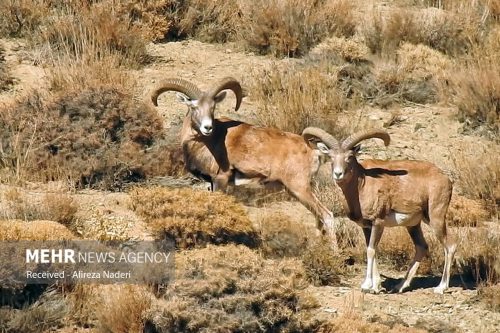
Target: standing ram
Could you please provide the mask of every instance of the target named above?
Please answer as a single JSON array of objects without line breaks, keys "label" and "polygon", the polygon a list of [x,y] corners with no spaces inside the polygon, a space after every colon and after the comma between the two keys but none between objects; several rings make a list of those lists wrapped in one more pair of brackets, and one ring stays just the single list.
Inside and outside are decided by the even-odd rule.
[{"label": "standing ram", "polygon": [[396,288],[399,293],[408,287],[428,249],[421,227],[422,220],[429,224],[444,248],[445,256],[444,270],[440,284],[433,290],[437,293],[442,293],[449,287],[450,271],[456,247],[456,243],[447,231],[445,218],[452,194],[452,181],[438,168],[429,162],[405,160],[397,161],[365,160],[360,163],[356,158],[360,142],[367,139],[376,138],[383,140],[386,146],[390,143],[390,134],[381,130],[361,131],[350,136],[340,143],[330,134],[319,128],[306,128],[303,132],[304,138],[317,142],[317,146],[324,154],[328,154],[332,161],[332,178],[343,192],[347,202],[350,219],[362,227],[367,245],[367,269],[366,278],[361,286],[363,291],[378,293],[381,289],[376,257],[376,249],[385,227],[401,226],[406,227],[415,246],[416,253],[403,281]]},{"label": "standing ram", "polygon": [[312,148],[302,136],[270,128],[263,128],[227,118],[214,118],[214,109],[225,97],[223,90],[230,89],[236,94],[236,111],[239,107],[242,99],[242,90],[240,84],[234,79],[229,77],[224,79],[210,91],[203,91],[193,84],[183,79],[173,78],[163,80],[151,93],[151,101],[156,107],[159,95],[167,91],[176,91],[180,102],[186,104],[188,108],[181,131],[181,142],[186,167],[189,172],[212,183],[212,190],[225,191],[229,183],[239,184],[249,182],[257,182],[264,185],[271,183],[282,185],[303,204],[322,222],[322,226],[331,236],[336,247],[332,214],[313,194],[310,182],[313,175],[319,170],[321,151]]}]

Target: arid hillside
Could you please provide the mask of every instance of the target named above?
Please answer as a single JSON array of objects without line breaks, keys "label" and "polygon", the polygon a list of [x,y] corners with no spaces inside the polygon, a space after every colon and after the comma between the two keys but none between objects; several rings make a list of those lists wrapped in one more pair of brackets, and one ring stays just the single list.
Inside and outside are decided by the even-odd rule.
[{"label": "arid hillside", "polygon": [[[7,0],[0,2],[0,226],[0,241],[63,239],[110,240],[152,240],[170,238],[176,240],[175,281],[165,286],[115,284],[40,285],[9,288],[0,285],[0,332],[413,332],[500,332],[500,62],[500,1],[416,0],[378,1],[316,0],[185,0]],[[408,291],[399,295],[390,291],[401,281],[415,252],[405,228],[386,228],[378,250],[385,293],[364,295],[360,288],[366,269],[365,241],[361,229],[346,217],[344,197],[332,179],[330,163],[326,160],[312,184],[317,195],[334,214],[340,248],[334,252],[327,237],[317,236],[315,216],[284,190],[266,189],[254,186],[231,187],[226,194],[209,192],[209,185],[184,171],[179,132],[187,110],[172,91],[161,95],[155,108],[149,101],[150,90],[162,79],[178,76],[206,90],[228,75],[240,81],[245,95],[240,109],[235,112],[232,92],[217,108],[215,114],[299,134],[308,126],[319,126],[341,140],[357,130],[383,128],[392,136],[388,147],[375,140],[364,140],[359,158],[427,160],[438,165],[455,184],[447,219],[450,232],[460,241],[453,265],[450,291],[440,296],[431,291],[439,283],[444,260],[442,247],[427,225],[422,226],[430,249]]]}]

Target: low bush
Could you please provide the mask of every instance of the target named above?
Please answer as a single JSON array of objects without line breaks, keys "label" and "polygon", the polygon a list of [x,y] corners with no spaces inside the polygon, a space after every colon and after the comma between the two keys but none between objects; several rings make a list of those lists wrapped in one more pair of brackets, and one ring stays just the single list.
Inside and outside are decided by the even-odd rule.
[{"label": "low bush", "polygon": [[500,69],[498,62],[488,64],[481,64],[471,65],[460,68],[451,76],[450,83],[448,88],[452,95],[451,100],[458,108],[458,116],[460,121],[464,122],[465,129],[471,131],[477,131],[492,139],[497,139],[500,132],[500,79],[497,74]]},{"label": "low bush", "polygon": [[251,84],[252,97],[256,102],[261,111],[256,114],[258,123],[262,125],[300,134],[305,127],[312,126],[320,126],[327,131],[338,134],[339,130],[337,123],[338,116],[346,106],[348,101],[336,86],[335,72],[323,61],[322,66],[294,65],[289,66],[285,69],[274,68],[267,68],[255,74],[254,80]]},{"label": "low bush", "polygon": [[4,209],[3,213],[4,218],[26,220],[24,221],[41,220],[48,220],[58,222],[66,226],[70,226],[75,220],[78,209],[78,205],[71,196],[61,193],[51,193],[45,194],[41,199],[23,192],[16,188],[12,188],[3,193]]},{"label": "low bush", "polygon": [[63,179],[73,181],[77,187],[97,187],[107,189],[119,189],[127,182],[141,180],[150,176],[166,174],[173,165],[170,154],[166,153],[168,145],[164,141],[162,122],[156,111],[143,104],[135,102],[130,94],[111,87],[95,87],[80,91],[70,91],[60,96],[46,97],[36,91],[25,99],[7,107],[0,115],[0,127],[2,131],[2,150],[0,161],[5,171],[9,172],[18,180],[37,180],[41,181]]},{"label": "low bush", "polygon": [[143,217],[151,228],[156,238],[161,239],[166,237],[175,240],[177,248],[188,248],[206,245],[208,243],[222,244],[229,243],[246,244],[250,246],[256,246],[259,242],[259,237],[247,215],[243,206],[237,203],[233,197],[217,192],[213,193],[199,190],[185,189],[172,189],[157,187],[150,188],[136,188],[130,191],[131,201],[131,207],[139,216]]},{"label": "low bush", "polygon": [[288,56],[293,57],[304,55],[313,46],[318,43],[324,38],[333,34],[348,37],[353,35],[355,26],[353,16],[354,7],[348,1],[340,0],[309,0],[305,1],[289,0],[280,0],[264,1],[260,0],[242,9],[244,17],[242,28],[242,37],[245,44],[251,49],[263,54],[272,54],[278,57]]},{"label": "low bush", "polygon": [[308,236],[304,226],[290,220],[290,219],[287,215],[280,212],[276,212],[272,213],[265,213],[261,216],[259,216],[259,227],[261,243],[261,247],[260,248],[265,257],[269,258],[300,257],[307,245],[309,237]]},{"label": "low bush", "polygon": [[474,227],[481,226],[482,222],[483,222],[488,218],[489,214],[484,205],[481,201],[472,199],[457,194],[453,194],[447,214],[448,225],[450,226],[467,227],[465,226]]},{"label": "low bush", "polygon": [[469,146],[465,146],[464,149],[459,151],[452,156],[454,167],[457,172],[457,185],[463,195],[474,200],[480,200],[491,216],[498,217],[499,212],[498,209],[500,202],[500,171],[498,167],[500,163],[500,158],[498,154],[491,153],[489,148],[481,148]]},{"label": "low bush", "polygon": [[486,306],[488,308],[493,311],[500,312],[500,283],[495,285],[487,285],[481,286],[478,290],[478,294],[479,298]]},{"label": "low bush", "polygon": [[345,275],[346,271],[345,260],[344,256],[340,253],[335,253],[332,247],[331,240],[326,237],[310,242],[303,252],[302,259],[307,278],[310,282],[316,286],[335,285],[339,285],[341,281],[341,276]]},{"label": "low bush", "polygon": [[176,277],[163,296],[166,302],[163,306],[151,309],[147,316],[147,325],[154,328],[156,332],[196,332],[200,330],[217,331],[273,332],[281,331],[296,332],[311,332],[318,324],[312,319],[311,310],[319,305],[316,301],[302,292],[307,285],[304,279],[304,272],[299,261],[292,259],[276,261],[263,259],[258,253],[242,245],[210,246],[205,248],[176,253]]},{"label": "low bush", "polygon": [[27,221],[9,220],[0,221],[0,240],[5,241],[15,241],[28,240],[32,241],[55,240],[73,240],[79,238],[64,226],[56,222],[50,221],[38,221],[38,220],[26,222]]},{"label": "low bush", "polygon": [[112,292],[107,292],[108,297],[102,299],[102,303],[98,306],[97,319],[98,322],[97,327],[98,332],[104,333],[127,332],[142,332],[144,328],[146,312],[150,309],[153,302],[154,297],[151,292],[145,290],[139,286],[129,285],[125,285]]},{"label": "low bush", "polygon": [[472,4],[467,8],[458,8],[454,10],[440,10],[433,8],[416,9],[412,8],[392,8],[386,11],[379,9],[374,9],[366,24],[359,30],[370,50],[374,53],[389,55],[404,42],[415,44],[423,44],[449,55],[460,55],[470,50],[475,43],[479,42],[484,31],[487,27],[481,11]]}]

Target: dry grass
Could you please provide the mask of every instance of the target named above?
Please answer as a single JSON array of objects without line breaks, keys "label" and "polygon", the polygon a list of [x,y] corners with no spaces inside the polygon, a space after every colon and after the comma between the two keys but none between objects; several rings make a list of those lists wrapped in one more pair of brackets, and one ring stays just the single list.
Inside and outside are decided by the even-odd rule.
[{"label": "dry grass", "polygon": [[175,240],[177,248],[187,248],[204,245],[208,243],[224,244],[229,243],[241,243],[254,246],[259,243],[258,233],[254,229],[242,205],[238,204],[233,197],[218,192],[212,193],[204,191],[188,189],[171,189],[158,187],[150,188],[136,188],[130,191],[131,201],[131,208],[148,223],[156,237],[160,239],[167,237]]},{"label": "dry grass", "polygon": [[454,154],[453,159],[454,166],[457,171],[458,185],[464,195],[475,200],[480,200],[492,217],[499,217],[498,209],[500,202],[500,170],[498,167],[500,164],[500,154],[488,150],[483,150],[476,147],[469,146],[465,146],[464,149]]},{"label": "dry grass", "polygon": [[113,216],[101,211],[99,208],[91,207],[88,214],[76,220],[71,226],[72,231],[84,239],[102,241],[121,241],[128,240],[136,236],[130,233],[132,225],[132,222],[122,217]]},{"label": "dry grass", "polygon": [[324,167],[320,168],[316,177],[316,185],[314,191],[320,201],[332,212],[334,216],[345,216],[347,204],[345,200],[345,197],[340,188],[333,180],[331,176],[331,163],[326,163]]},{"label": "dry grass", "polygon": [[275,212],[271,213],[263,213],[259,218],[259,228],[261,243],[260,249],[266,258],[298,257],[302,254],[308,243],[310,237],[304,227],[304,226],[290,220],[289,216],[280,212]]},{"label": "dry grass", "polygon": [[485,304],[487,308],[492,310],[493,311],[500,312],[500,284],[495,284],[497,285],[484,286],[480,287],[478,291],[478,295],[481,301]]},{"label": "dry grass", "polygon": [[97,314],[98,319],[97,331],[104,333],[127,332],[142,332],[144,328],[145,318],[146,313],[150,308],[152,304],[154,296],[149,292],[139,286],[129,285],[123,285],[119,289],[107,293],[109,297],[103,299],[103,304],[100,304]]},{"label": "dry grass", "polygon": [[0,35],[6,37],[8,36],[13,37],[20,37],[27,36],[35,30],[49,15],[50,8],[47,5],[47,1],[41,0],[7,0],[0,3],[0,12],[3,19],[0,23]]},{"label": "dry grass", "polygon": [[324,38],[333,34],[340,36],[353,36],[355,26],[353,16],[353,7],[349,1],[339,0],[309,0],[305,1],[291,0],[273,0],[271,1],[258,1],[242,9],[244,17],[242,28],[242,37],[246,45],[251,49],[263,54],[272,54],[278,57],[286,56],[293,57],[304,55],[313,46]]},{"label": "dry grass", "polygon": [[2,111],[0,117],[0,126],[2,130],[2,149],[0,160],[5,173],[10,173],[14,180],[29,180],[42,181],[58,179],[70,180],[78,187],[97,187],[110,189],[122,187],[124,183],[144,179],[149,176],[168,173],[177,167],[170,155],[162,152],[166,148],[161,120],[156,112],[142,104],[135,102],[130,94],[117,88],[100,86],[81,91],[66,91],[64,95],[45,98],[40,93],[35,93]]},{"label": "dry grass", "polygon": [[313,242],[310,242],[303,252],[302,260],[307,277],[310,282],[316,286],[339,285],[342,277],[346,272],[345,259],[342,253],[336,253],[333,251],[331,241],[326,236]]},{"label": "dry grass", "polygon": [[466,130],[478,130],[493,139],[497,139],[500,132],[500,78],[498,74],[500,68],[497,56],[497,61],[490,63],[480,63],[462,67],[452,75],[450,79],[451,93],[451,100],[458,108],[458,112],[459,120],[465,123]]},{"label": "dry grass", "polygon": [[176,11],[172,13],[174,25],[171,28],[170,36],[178,38],[183,37],[192,37],[205,42],[212,42],[221,43],[236,40],[242,21],[241,13],[238,1],[218,0],[214,1],[204,0],[190,0],[176,4]]},{"label": "dry grass", "polygon": [[459,233],[460,244],[457,251],[456,260],[458,264],[458,268],[461,273],[477,282],[484,282],[488,284],[498,283],[500,280],[500,260],[498,257],[498,249],[500,246],[500,235],[497,230],[490,230],[487,228],[467,228]]},{"label": "dry grass", "polygon": [[336,88],[336,79],[335,74],[326,62],[320,66],[309,66],[291,65],[284,69],[280,69],[276,67],[267,68],[253,75],[255,79],[251,84],[252,97],[256,102],[260,110],[256,115],[258,123],[265,126],[274,127],[282,130],[300,134],[305,127],[312,126],[319,126],[332,133],[338,133],[337,119],[339,114],[346,107],[347,101],[340,90]]},{"label": "dry grass", "polygon": [[384,11],[378,8],[372,10],[367,22],[360,30],[361,34],[370,50],[374,53],[389,55],[403,42],[409,42],[415,44],[423,44],[449,55],[459,55],[471,49],[475,42],[479,41],[486,24],[481,12],[477,11],[473,8],[460,8],[445,11],[432,8],[419,9],[411,8],[399,8],[395,7]]},{"label": "dry grass", "polygon": [[56,222],[50,221],[43,221],[39,220],[26,222],[27,221],[5,220],[0,222],[0,240],[5,241],[13,241],[30,240],[34,241],[51,240],[73,240],[78,238],[71,231],[64,226]]},{"label": "dry grass", "polygon": [[67,318],[74,326],[82,328],[92,328],[92,331],[99,332],[142,332],[144,327],[144,320],[146,313],[154,304],[155,298],[149,287],[144,286],[123,284],[119,285],[78,284],[66,293],[67,311]]},{"label": "dry grass", "polygon": [[83,284],[78,283],[72,287],[72,290],[67,294],[66,299],[68,303],[68,318],[71,322],[80,327],[94,327],[97,323],[97,310],[102,303],[101,296],[105,294],[102,289],[106,287],[105,285]]},{"label": "dry grass", "polygon": [[299,261],[292,259],[279,261],[265,260],[256,252],[240,245],[210,246],[206,248],[180,252],[176,256],[176,278],[163,296],[166,302],[163,306],[150,311],[148,323],[158,332],[196,332],[200,330],[215,331],[273,332],[280,331],[295,332],[310,331],[316,324],[311,318],[310,309],[317,307],[317,302],[301,292],[307,285],[304,278],[305,274]]},{"label": "dry grass", "polygon": [[307,56],[312,57],[341,57],[344,61],[351,62],[362,62],[369,61],[370,56],[370,52],[367,46],[361,41],[355,38],[350,39],[343,37],[331,37],[326,39],[311,49]]},{"label": "dry grass", "polygon": [[77,213],[79,206],[70,195],[63,193],[47,193],[40,198],[22,191],[17,188],[10,188],[4,192],[2,196],[4,207],[3,212],[4,218],[13,219],[18,219],[27,221],[38,220],[48,220],[60,223],[68,227],[75,222]]},{"label": "dry grass", "polygon": [[472,227],[481,226],[481,223],[486,220],[489,216],[488,212],[481,201],[472,199],[456,194],[452,196],[447,215],[448,226],[453,226],[463,227],[467,226]]}]

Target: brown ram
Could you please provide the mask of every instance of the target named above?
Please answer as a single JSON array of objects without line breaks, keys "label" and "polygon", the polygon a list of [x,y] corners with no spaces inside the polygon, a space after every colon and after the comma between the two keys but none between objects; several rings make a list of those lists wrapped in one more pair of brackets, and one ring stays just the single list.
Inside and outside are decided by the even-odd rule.
[{"label": "brown ram", "polygon": [[322,152],[329,155],[332,161],[332,178],[343,192],[348,205],[349,217],[363,228],[367,246],[367,269],[366,278],[362,284],[362,291],[380,292],[380,279],[376,259],[376,249],[385,227],[403,226],[407,228],[416,249],[416,254],[403,281],[396,288],[399,293],[408,287],[418,268],[421,260],[427,254],[428,246],[424,238],[421,227],[422,220],[429,224],[444,247],[445,257],[444,271],[439,286],[433,290],[437,293],[442,293],[449,287],[450,270],[456,247],[456,243],[448,232],[445,219],[452,192],[452,181],[438,168],[429,162],[405,160],[397,161],[365,160],[359,163],[356,158],[360,141],[372,138],[382,139],[387,146],[390,141],[389,133],[381,130],[361,131],[350,136],[340,143],[333,136],[318,128],[306,128],[302,135],[309,140],[314,141]]},{"label": "brown ram", "polygon": [[194,175],[212,182],[212,189],[225,191],[229,183],[236,184],[251,182],[257,182],[264,185],[272,183],[282,185],[317,217],[333,238],[334,246],[336,246],[333,230],[333,221],[332,214],[313,194],[310,182],[313,175],[318,171],[321,153],[317,149],[313,149],[303,137],[299,135],[270,128],[263,128],[227,118],[214,118],[215,105],[224,99],[225,94],[220,92],[225,89],[232,89],[236,96],[236,110],[240,107],[242,92],[239,82],[232,78],[225,78],[211,92],[204,92],[190,82],[180,79],[165,79],[152,91],[151,98],[153,104],[157,105],[158,96],[165,91],[177,91],[183,95],[178,95],[180,101],[188,106],[189,110],[184,120],[181,132],[181,141],[186,167]]}]

